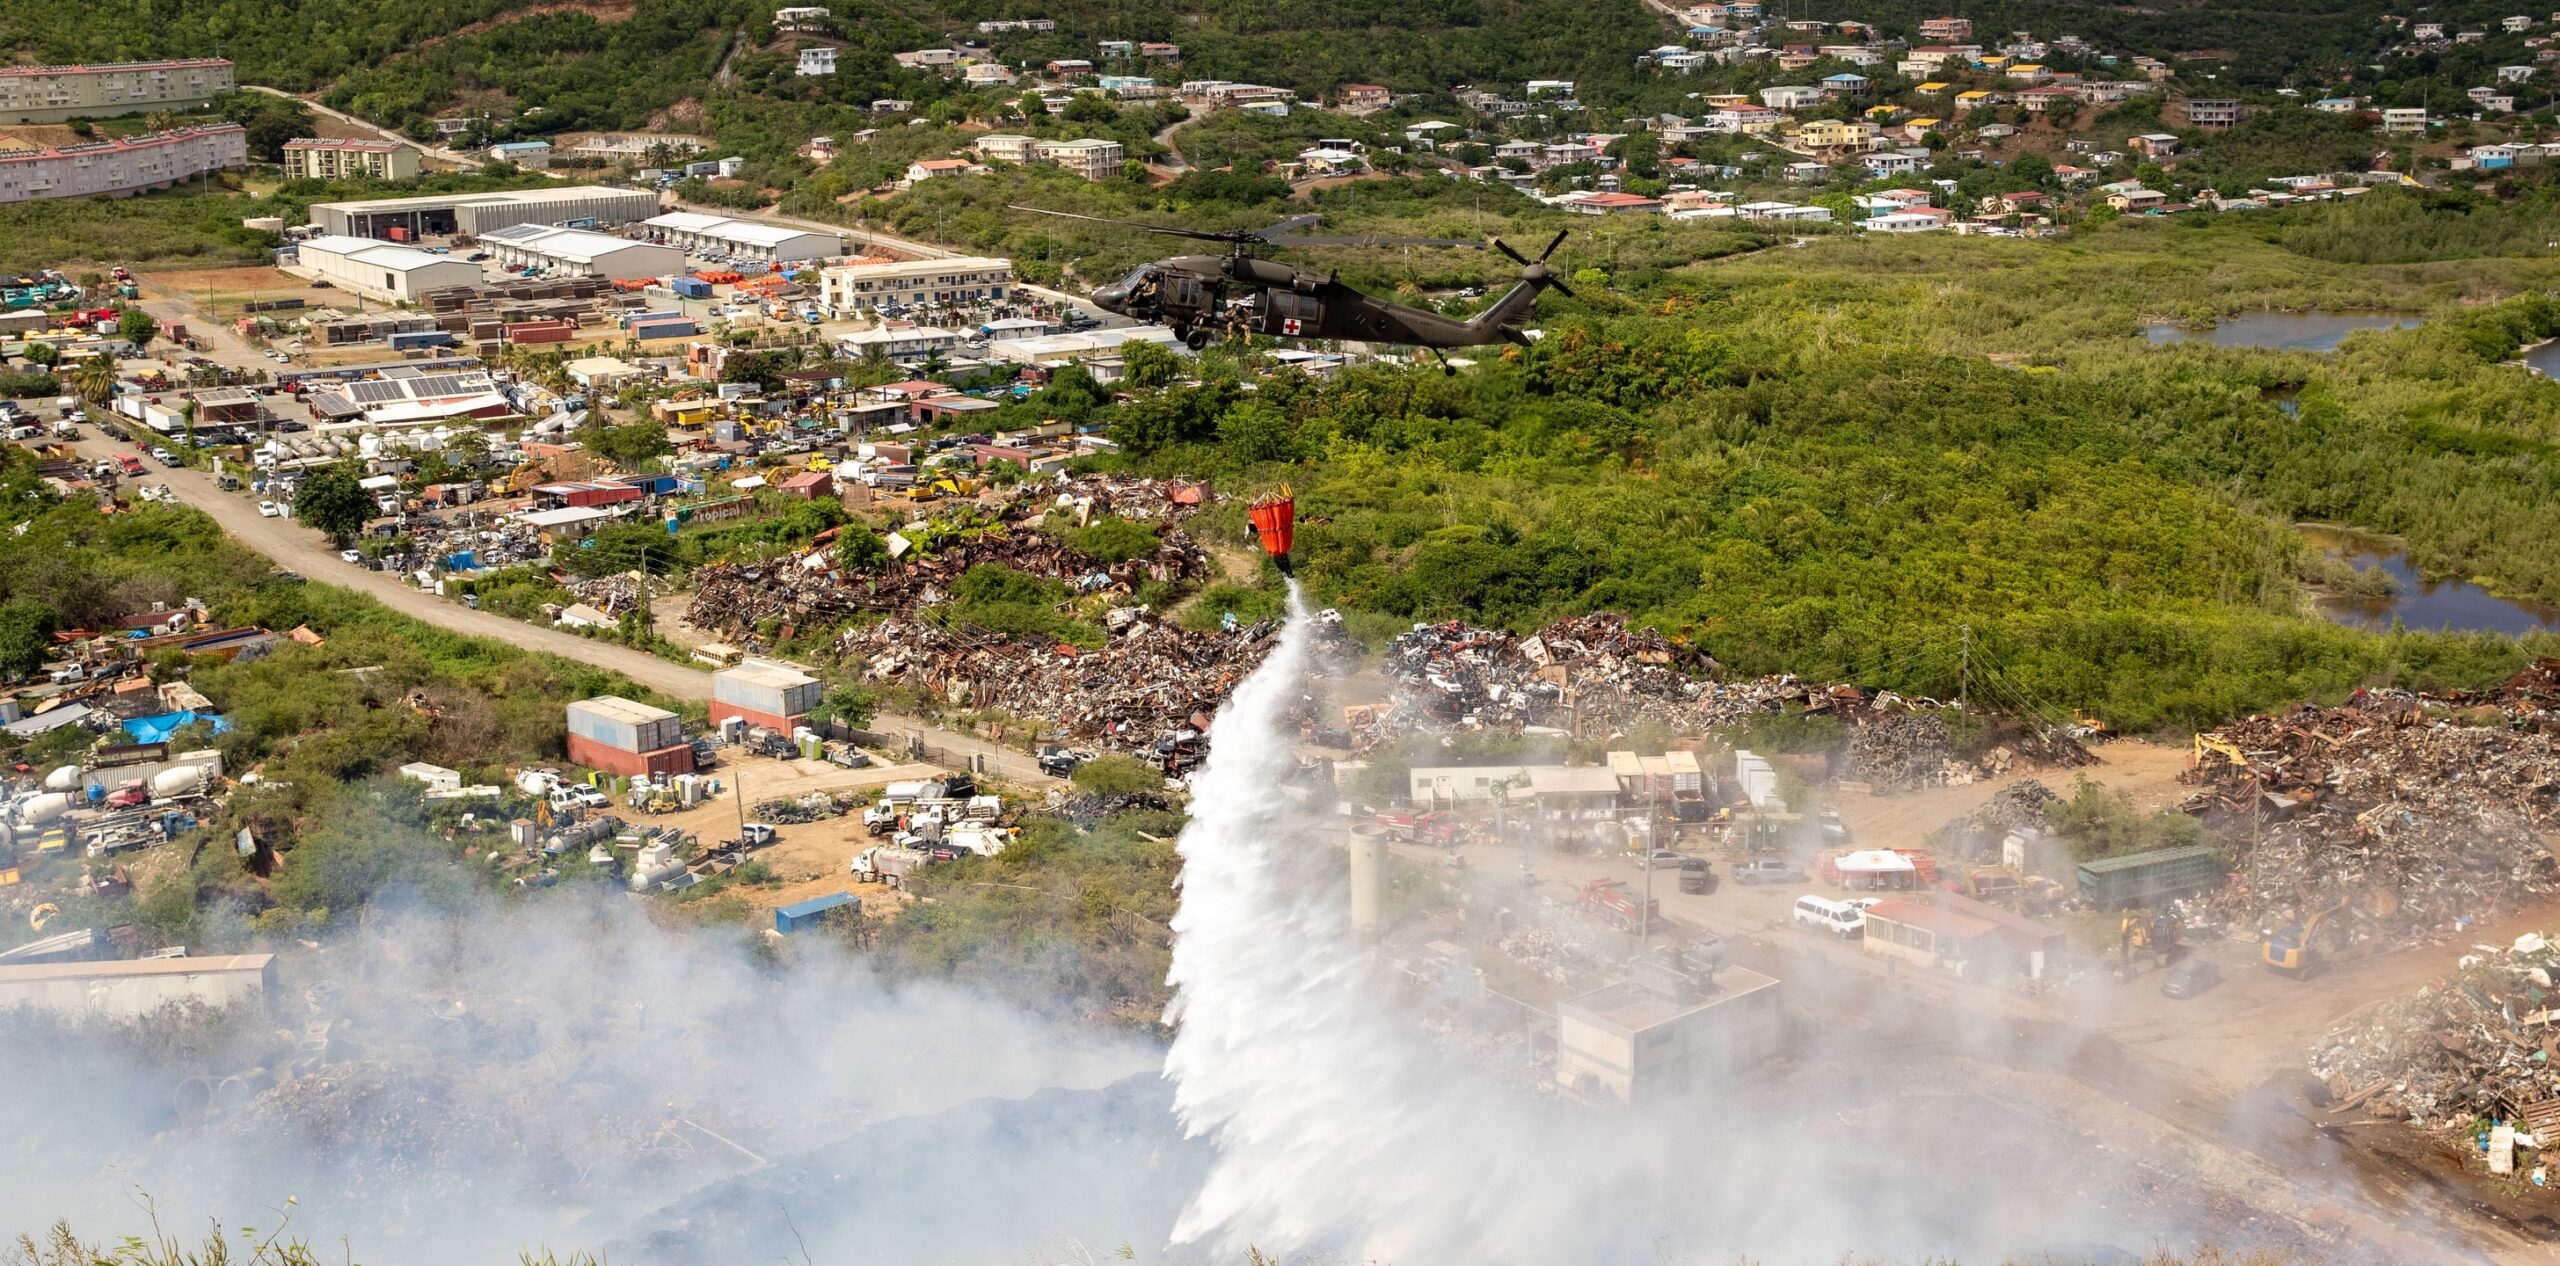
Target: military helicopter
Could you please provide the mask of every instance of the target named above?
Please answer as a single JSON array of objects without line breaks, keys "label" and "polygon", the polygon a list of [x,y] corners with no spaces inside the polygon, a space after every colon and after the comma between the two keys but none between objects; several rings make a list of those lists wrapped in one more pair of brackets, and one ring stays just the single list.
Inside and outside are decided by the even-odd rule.
[{"label": "military helicopter", "polygon": [[[1507,342],[1527,346],[1532,340],[1519,324],[1533,312],[1538,294],[1549,287],[1573,298],[1573,293],[1545,262],[1568,234],[1562,230],[1534,260],[1523,256],[1498,239],[1482,242],[1430,238],[1305,236],[1298,231],[1318,223],[1319,215],[1298,216],[1259,230],[1208,231],[1166,227],[1031,207],[1014,207],[1025,212],[1139,228],[1147,233],[1228,244],[1227,254],[1175,256],[1142,264],[1121,280],[1096,289],[1093,302],[1108,311],[1172,328],[1195,351],[1217,337],[1261,334],[1284,338],[1340,340],[1413,345],[1433,350]],[[1522,266],[1520,280],[1483,313],[1461,320],[1376,298],[1337,281],[1333,275],[1256,257],[1251,251],[1262,246],[1409,245],[1497,250]]]}]

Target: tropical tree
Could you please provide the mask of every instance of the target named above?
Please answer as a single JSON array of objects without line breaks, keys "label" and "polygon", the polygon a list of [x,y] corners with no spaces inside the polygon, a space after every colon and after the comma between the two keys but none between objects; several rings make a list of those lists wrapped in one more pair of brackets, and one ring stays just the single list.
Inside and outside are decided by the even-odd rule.
[{"label": "tropical tree", "polygon": [[87,358],[72,371],[71,382],[76,394],[93,406],[103,406],[113,394],[117,379],[116,369],[112,358],[102,354]]},{"label": "tropical tree", "polygon": [[322,469],[304,480],[293,501],[296,519],[329,535],[341,548],[357,534],[371,516],[373,505],[361,485],[362,469],[352,458]]}]

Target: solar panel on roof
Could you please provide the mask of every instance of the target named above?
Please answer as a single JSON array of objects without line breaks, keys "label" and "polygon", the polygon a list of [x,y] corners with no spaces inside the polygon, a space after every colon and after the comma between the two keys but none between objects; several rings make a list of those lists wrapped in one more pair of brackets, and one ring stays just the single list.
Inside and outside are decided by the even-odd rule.
[{"label": "solar panel on roof", "polygon": [[390,403],[408,398],[407,380],[388,380],[384,381],[359,381],[347,385],[346,393],[350,399],[361,405],[370,406]]}]

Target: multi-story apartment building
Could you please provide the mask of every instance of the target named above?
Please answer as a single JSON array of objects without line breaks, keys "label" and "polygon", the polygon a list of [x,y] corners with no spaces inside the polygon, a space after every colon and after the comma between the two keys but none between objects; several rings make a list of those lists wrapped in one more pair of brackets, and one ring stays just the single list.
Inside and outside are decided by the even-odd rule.
[{"label": "multi-story apartment building", "polygon": [[1958,17],[1941,17],[1922,21],[1918,28],[1919,38],[1929,41],[1957,41],[1971,38],[1973,31],[1972,20]]},{"label": "multi-story apartment building", "polygon": [[0,67],[0,124],[50,124],[77,118],[109,117],[159,110],[182,111],[206,107],[214,95],[235,87],[234,64],[225,59],[211,58],[69,66]]},{"label": "multi-story apartment building", "polygon": [[981,257],[954,257],[937,259],[841,265],[822,269],[821,303],[841,315],[865,309],[1005,300],[1013,286],[1012,266],[1009,260]]},{"label": "multi-story apartment building", "polygon": [[1037,160],[1073,173],[1089,181],[1107,180],[1121,175],[1126,151],[1120,142],[1100,138],[1064,141],[1039,141],[1034,148],[1033,155]]},{"label": "multi-story apartment building", "polygon": [[331,180],[361,176],[384,180],[414,179],[422,172],[419,151],[396,141],[336,138],[296,138],[283,145],[283,166],[288,177]]},{"label": "multi-story apartment building", "polygon": [[223,123],[63,147],[0,150],[0,205],[37,200],[127,195],[167,187],[206,173],[243,167],[247,161],[245,131],[238,124]]}]

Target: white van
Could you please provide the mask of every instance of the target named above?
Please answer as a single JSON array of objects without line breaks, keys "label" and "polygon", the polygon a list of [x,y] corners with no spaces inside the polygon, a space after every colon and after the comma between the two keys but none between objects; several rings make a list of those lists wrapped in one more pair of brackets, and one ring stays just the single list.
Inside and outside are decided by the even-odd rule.
[{"label": "white van", "polygon": [[1793,921],[1800,926],[1828,932],[1845,938],[1863,936],[1865,913],[1864,906],[1812,895],[1799,897],[1793,908]]}]

